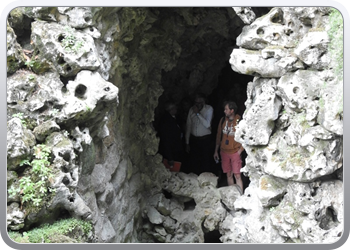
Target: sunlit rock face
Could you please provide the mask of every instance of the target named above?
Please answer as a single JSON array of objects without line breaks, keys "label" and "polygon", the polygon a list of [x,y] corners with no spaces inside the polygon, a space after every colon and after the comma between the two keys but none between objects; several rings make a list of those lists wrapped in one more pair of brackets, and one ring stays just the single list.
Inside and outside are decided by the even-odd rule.
[{"label": "sunlit rock face", "polygon": [[[40,207],[23,201],[23,193],[8,194],[7,226],[12,230],[27,230],[42,223],[58,220],[64,215],[91,221],[95,230],[88,242],[115,243],[203,243],[210,232],[218,232],[220,242],[264,243],[304,242],[308,243],[335,242],[340,236],[343,223],[342,178],[342,109],[333,104],[342,93],[341,83],[328,66],[334,64],[328,50],[329,39],[327,35],[329,8],[146,8],[36,7],[15,9],[9,16],[8,29],[7,78],[7,184],[10,191],[18,188],[21,179],[34,176],[28,162],[35,158],[36,146],[43,145],[50,150],[49,158],[52,175],[45,184],[48,192]],[[254,80],[248,83],[246,110],[237,128],[237,138],[245,147],[248,156],[243,171],[252,181],[242,197],[237,186],[218,188],[218,176],[205,172],[200,175],[170,172],[163,167],[161,155],[157,154],[159,140],[152,124],[166,100],[175,100],[179,103],[197,91],[210,94],[217,85],[221,69],[230,62],[233,70],[240,73],[254,76]]]},{"label": "sunlit rock face", "polygon": [[[236,43],[242,48],[233,50],[230,61],[233,70],[241,73],[255,75],[254,81],[248,84],[246,110],[242,120],[237,127],[237,139],[245,146],[248,155],[243,172],[250,176],[251,183],[244,196],[238,198],[234,205],[248,212],[242,216],[248,219],[234,218],[235,223],[244,224],[244,230],[229,229],[230,237],[225,236],[225,241],[242,241],[241,237],[250,242],[335,242],[342,233],[343,217],[343,201],[340,197],[343,193],[343,185],[337,174],[343,168],[343,140],[342,105],[339,101],[342,97],[342,76],[333,69],[333,65],[338,63],[330,50],[330,32],[329,19],[330,9],[320,8],[275,8],[265,15],[244,28]],[[268,231],[274,236],[277,232],[278,237],[264,239],[257,237],[259,228],[264,232]],[[256,221],[253,216],[270,225],[256,226]],[[248,201],[257,204],[253,209]]]}]

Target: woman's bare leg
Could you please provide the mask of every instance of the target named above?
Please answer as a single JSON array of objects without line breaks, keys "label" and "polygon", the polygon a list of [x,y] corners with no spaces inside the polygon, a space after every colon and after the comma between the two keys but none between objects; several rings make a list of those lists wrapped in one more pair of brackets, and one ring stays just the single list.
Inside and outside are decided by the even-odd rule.
[{"label": "woman's bare leg", "polygon": [[234,183],[233,176],[233,172],[229,171],[231,172],[227,172],[227,178],[228,186],[232,186]]},{"label": "woman's bare leg", "polygon": [[240,172],[239,174],[234,174],[237,185],[239,185],[243,193],[243,184]]}]

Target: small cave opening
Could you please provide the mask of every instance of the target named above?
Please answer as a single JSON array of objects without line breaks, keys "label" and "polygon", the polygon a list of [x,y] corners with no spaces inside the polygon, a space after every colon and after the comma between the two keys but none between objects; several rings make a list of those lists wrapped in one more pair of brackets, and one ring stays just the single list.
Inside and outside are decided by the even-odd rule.
[{"label": "small cave opening", "polygon": [[[206,104],[207,104],[213,107],[213,115],[211,123],[210,148],[207,152],[211,155],[214,155],[217,131],[221,118],[224,117],[224,110],[223,103],[227,100],[233,100],[238,106],[237,114],[242,117],[245,110],[245,102],[247,98],[246,92],[248,83],[253,80],[253,76],[242,75],[235,72],[231,69],[231,65],[227,62],[218,74],[217,84],[206,97]],[[173,103],[177,103],[177,111],[176,118],[182,133],[182,146],[185,151],[186,145],[184,133],[186,133],[186,123],[189,110],[194,104],[194,100],[193,95],[195,92],[191,95],[188,93],[183,95],[166,98],[166,94],[163,94],[159,99],[159,105],[155,112],[155,120],[154,125],[158,137],[160,137],[162,117],[166,114],[165,107],[169,101]],[[221,163],[222,162],[216,163],[213,157],[210,158],[210,172],[219,177],[218,182],[218,187],[227,186],[227,181],[226,174],[222,172]],[[198,171],[192,167],[189,153],[185,152],[182,157],[182,163],[180,171],[186,173],[196,173],[198,175],[205,171]],[[244,189],[249,186],[250,181],[248,177],[242,174],[243,187]],[[247,156],[244,150],[241,155],[242,163],[243,168],[245,165],[245,160]],[[168,93],[167,87],[163,85],[164,93]],[[159,146],[159,153],[161,154],[160,144]]]},{"label": "small cave opening", "polygon": [[69,81],[73,81],[75,78],[75,76],[66,77],[60,76],[60,80],[63,84],[62,90],[61,88],[62,93],[66,93],[68,91],[67,87],[67,83],[68,85]]},{"label": "small cave opening", "polygon": [[195,209],[196,205],[195,201],[193,200],[195,199],[192,199],[186,202],[184,202],[184,211],[191,211]]},{"label": "small cave opening", "polygon": [[25,15],[22,15],[22,19],[20,23],[18,23],[18,17],[15,16],[19,13],[15,13],[19,10],[14,9],[9,15],[8,20],[15,33],[17,37],[17,41],[25,51],[26,54],[28,52],[34,49],[33,48],[31,41],[31,23],[35,20]]},{"label": "small cave opening", "polygon": [[166,190],[162,189],[162,192],[165,197],[165,198],[170,199],[173,197],[171,193]]},{"label": "small cave opening", "polygon": [[221,235],[222,236],[219,231],[220,230],[215,230],[211,231],[204,233],[204,243],[222,243],[220,239]]}]

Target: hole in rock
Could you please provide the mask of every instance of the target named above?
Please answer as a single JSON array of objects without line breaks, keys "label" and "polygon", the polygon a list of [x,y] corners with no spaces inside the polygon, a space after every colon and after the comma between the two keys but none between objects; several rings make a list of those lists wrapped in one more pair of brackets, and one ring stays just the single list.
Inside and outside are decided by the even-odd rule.
[{"label": "hole in rock", "polygon": [[47,109],[48,111],[48,107],[49,108],[47,104],[44,104],[41,108],[37,110],[39,113],[44,113]]},{"label": "hole in rock", "polygon": [[72,196],[70,197],[68,197],[69,202],[73,203],[75,200],[76,199]]},{"label": "hole in rock", "polygon": [[61,88],[62,93],[66,93],[68,91],[67,86],[67,85],[69,81],[73,81],[75,77],[76,76],[66,77],[60,76],[60,79],[63,84],[62,90]]},{"label": "hole in rock", "polygon": [[87,23],[91,21],[91,17],[89,16],[85,17],[84,18],[85,22]]},{"label": "hole in rock", "polygon": [[324,215],[317,214],[319,217],[319,227],[325,230],[328,230],[334,227],[339,223],[337,217],[336,211],[331,207],[327,207],[327,208]]},{"label": "hole in rock", "polygon": [[59,41],[57,42],[61,42],[60,43],[64,40],[65,36],[64,34],[60,34],[57,39]]},{"label": "hole in rock", "polygon": [[184,203],[184,211],[186,211],[191,210],[191,211],[195,209],[196,205],[195,201],[194,200],[194,199],[189,200],[191,201],[185,202]]},{"label": "hole in rock", "polygon": [[163,189],[162,192],[164,194],[165,198],[170,199],[172,198],[172,194],[169,192]]},{"label": "hole in rock", "polygon": [[263,35],[264,34],[264,30],[261,28],[260,27],[257,31],[258,36],[259,35]]},{"label": "hole in rock", "polygon": [[62,166],[61,169],[62,172],[67,173],[69,172],[68,166]]},{"label": "hole in rock", "polygon": [[57,154],[65,160],[65,161],[69,162],[71,158],[71,156],[69,152],[63,152],[65,153],[60,152]]},{"label": "hole in rock", "polygon": [[58,64],[60,65],[64,65],[66,62],[63,57],[59,57],[57,61]]},{"label": "hole in rock", "polygon": [[67,186],[67,184],[68,186],[70,182],[68,178],[66,176],[62,179],[62,183]]},{"label": "hole in rock", "polygon": [[80,84],[76,87],[75,91],[75,95],[77,98],[81,98],[83,99],[85,98],[86,90],[87,92],[87,87],[85,85],[81,84]]},{"label": "hole in rock", "polygon": [[71,66],[67,65],[65,68],[65,69],[67,72],[68,73],[72,71],[72,70]]},{"label": "hole in rock", "polygon": [[289,29],[285,31],[285,33],[288,37],[289,36],[294,33],[293,30]]},{"label": "hole in rock", "polygon": [[12,17],[10,12],[8,19],[8,20],[15,33],[17,37],[16,39],[19,44],[20,44],[22,48],[29,51],[33,49],[33,47],[31,44],[31,23],[35,20],[25,15],[22,16],[22,20],[21,25],[15,25],[12,20],[15,20],[19,17]]},{"label": "hole in rock", "polygon": [[204,243],[223,243],[220,240],[221,235],[222,236],[219,231],[220,230],[215,230],[211,231],[204,233]]},{"label": "hole in rock", "polygon": [[284,14],[282,10],[280,9],[278,9],[275,14],[271,17],[270,21],[273,23],[278,23],[282,24],[283,22],[283,14]]}]

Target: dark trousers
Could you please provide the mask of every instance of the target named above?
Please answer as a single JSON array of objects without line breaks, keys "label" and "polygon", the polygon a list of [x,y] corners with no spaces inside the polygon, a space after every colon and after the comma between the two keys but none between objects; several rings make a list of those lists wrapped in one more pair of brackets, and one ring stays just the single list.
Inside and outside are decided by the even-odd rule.
[{"label": "dark trousers", "polygon": [[190,142],[190,151],[189,160],[191,172],[192,172],[198,175],[204,172],[210,172],[210,170],[211,162],[213,158],[213,154],[211,144],[211,135],[204,136],[200,137],[196,137],[192,135],[191,134],[189,144]]}]

